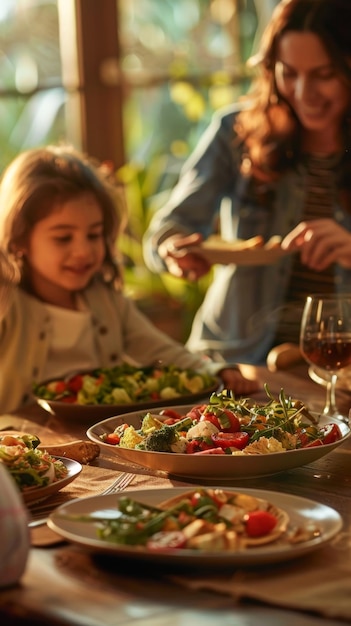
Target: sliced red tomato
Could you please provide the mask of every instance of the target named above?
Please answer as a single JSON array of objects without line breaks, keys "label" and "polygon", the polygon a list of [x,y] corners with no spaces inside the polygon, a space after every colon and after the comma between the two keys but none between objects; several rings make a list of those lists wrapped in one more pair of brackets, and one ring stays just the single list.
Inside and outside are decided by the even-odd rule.
[{"label": "sliced red tomato", "polygon": [[160,396],[159,392],[155,391],[152,391],[150,394],[150,398],[154,400],[156,400],[160,399]]},{"label": "sliced red tomato", "polygon": [[220,429],[224,432],[236,432],[240,430],[240,422],[238,418],[232,410],[228,409],[223,409],[217,413],[217,417],[220,424]]},{"label": "sliced red tomato", "polygon": [[149,538],[146,544],[147,549],[156,551],[160,551],[170,549],[179,549],[185,547],[186,543],[186,536],[182,531],[178,530],[174,530],[172,531],[161,531],[155,534]]},{"label": "sliced red tomato", "polygon": [[219,447],[224,449],[233,447],[241,450],[246,447],[249,441],[249,434],[245,432],[239,432],[231,433],[219,432],[211,435],[211,438],[215,446]]},{"label": "sliced red tomato", "polygon": [[207,405],[203,404],[204,405],[197,405],[195,406],[187,412],[186,416],[191,418],[194,422],[198,422],[200,419]]},{"label": "sliced red tomato", "polygon": [[104,442],[112,445],[118,445],[120,441],[120,436],[116,433],[110,433],[108,434],[107,434],[104,440]]},{"label": "sliced red tomato", "polygon": [[200,415],[199,421],[202,422],[207,421],[213,424],[219,430],[221,430],[221,426],[219,421],[217,417],[214,413],[207,412]]},{"label": "sliced red tomato", "polygon": [[210,448],[206,450],[198,451],[193,454],[197,455],[206,455],[204,454],[214,455],[225,454],[225,451],[220,447],[216,447],[214,448]]},{"label": "sliced red tomato", "polygon": [[67,389],[67,385],[65,381],[61,380],[56,380],[58,381],[53,381],[47,384],[47,389],[51,392],[57,394],[62,394]]},{"label": "sliced red tomato", "polygon": [[306,448],[321,446],[323,445],[323,443],[322,439],[319,438],[309,442],[305,447]]},{"label": "sliced red tomato", "polygon": [[325,426],[320,428],[320,431],[322,435],[322,438],[323,444],[327,444],[336,442],[342,438],[342,434],[340,429],[338,425],[336,424],[330,423],[332,424],[328,424]]},{"label": "sliced red tomato", "polygon": [[83,384],[83,376],[78,374],[69,379],[67,383],[67,388],[75,393],[76,393],[82,388]]},{"label": "sliced red tomato", "polygon": [[160,411],[160,415],[170,417],[168,418],[172,418],[176,421],[178,421],[183,418],[178,412],[174,410],[169,408],[170,409],[163,409]]},{"label": "sliced red tomato", "polygon": [[318,435],[318,431],[316,427],[317,426],[310,426],[306,428],[301,428],[296,430],[297,438],[299,443],[299,447],[303,447],[301,448],[307,447],[310,443],[316,439]]},{"label": "sliced red tomato", "polygon": [[251,537],[260,537],[269,534],[275,527],[277,523],[277,518],[272,514],[266,511],[252,511],[245,516],[245,520],[246,530],[247,534]]},{"label": "sliced red tomato", "polygon": [[76,404],[77,396],[75,395],[72,395],[68,396],[64,396],[61,398],[60,399],[61,402],[74,404],[75,402]]},{"label": "sliced red tomato", "polygon": [[208,441],[204,439],[194,439],[188,442],[187,441],[186,449],[186,453],[188,454],[192,454],[210,449],[213,447],[212,441],[210,440]]}]

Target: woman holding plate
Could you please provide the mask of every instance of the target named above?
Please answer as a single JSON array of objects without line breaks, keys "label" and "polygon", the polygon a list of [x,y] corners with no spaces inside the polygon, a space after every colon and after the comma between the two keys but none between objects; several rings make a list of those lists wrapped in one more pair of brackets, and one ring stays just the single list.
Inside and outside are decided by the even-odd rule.
[{"label": "woman holding plate", "polygon": [[278,235],[283,250],[289,253],[270,265],[217,265],[204,301],[196,314],[187,347],[221,360],[261,364],[273,346],[287,341],[297,343],[302,310],[306,295],[315,292],[351,291],[351,40],[349,30],[351,7],[349,0],[283,0],[277,6],[262,38],[259,52],[250,62],[259,70],[249,93],[238,103],[218,113],[184,168],[179,181],[164,208],[155,215],[145,236],[144,251],[147,265],[155,271],[167,271],[176,276],[197,280],[211,269],[209,262],[192,248],[218,232],[225,241],[248,240],[258,235],[266,242]]}]

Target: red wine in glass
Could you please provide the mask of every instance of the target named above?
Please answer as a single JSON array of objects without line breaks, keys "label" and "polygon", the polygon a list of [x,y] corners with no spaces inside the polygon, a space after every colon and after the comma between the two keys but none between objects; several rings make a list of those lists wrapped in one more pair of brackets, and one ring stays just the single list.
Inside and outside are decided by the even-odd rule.
[{"label": "red wine in glass", "polygon": [[307,297],[302,316],[300,334],[300,347],[305,360],[326,372],[327,388],[326,403],[323,411],[324,415],[347,421],[347,418],[338,411],[335,399],[335,392],[338,372],[347,366],[351,365],[351,294],[330,295],[316,294]]},{"label": "red wine in glass", "polygon": [[345,333],[340,333],[336,338],[321,337],[317,334],[302,339],[302,350],[306,359],[320,368],[331,372],[336,371],[351,364],[351,334]]}]

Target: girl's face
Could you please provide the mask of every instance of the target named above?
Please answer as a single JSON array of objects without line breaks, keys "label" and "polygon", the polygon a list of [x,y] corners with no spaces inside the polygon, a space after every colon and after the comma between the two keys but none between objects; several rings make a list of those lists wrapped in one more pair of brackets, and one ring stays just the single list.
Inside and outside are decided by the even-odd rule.
[{"label": "girl's face", "polygon": [[34,294],[44,301],[61,306],[72,308],[74,304],[74,294],[86,287],[91,279],[101,268],[105,255],[105,243],[103,233],[103,216],[102,211],[94,196],[88,192],[63,203],[58,203],[50,214],[35,225],[30,234],[25,254],[27,263],[30,286]]},{"label": "girl's face", "polygon": [[351,91],[344,78],[333,64],[318,36],[312,33],[306,32],[290,31],[283,35],[278,46],[275,70],[275,78],[278,91],[283,98],[290,104],[307,134],[319,135],[319,144],[321,140],[320,133],[324,138],[325,144],[332,142],[338,136],[345,113],[350,108],[351,98]]}]

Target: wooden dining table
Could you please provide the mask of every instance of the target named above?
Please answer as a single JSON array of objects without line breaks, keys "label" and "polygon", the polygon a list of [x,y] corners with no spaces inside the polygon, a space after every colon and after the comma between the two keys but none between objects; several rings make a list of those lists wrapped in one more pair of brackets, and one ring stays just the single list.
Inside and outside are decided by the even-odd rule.
[{"label": "wooden dining table", "polygon": [[[340,513],[343,521],[342,540],[335,565],[333,548],[327,545],[308,555],[280,564],[269,564],[251,568],[233,567],[223,572],[209,568],[174,568],[173,564],[162,564],[97,553],[75,543],[64,540],[44,526],[32,531],[32,543],[25,572],[17,585],[0,590],[0,615],[2,624],[44,626],[185,626],[190,625],[215,626],[321,626],[351,623],[351,595],[345,598],[344,582],[351,585],[351,437],[318,461],[305,466],[268,476],[247,479],[225,480],[225,486],[260,489],[304,497],[331,507]],[[74,498],[96,495],[121,472],[130,471],[135,475],[129,489],[138,493],[146,489],[196,485],[196,481],[171,476],[136,465],[132,466],[104,448],[97,459],[85,466],[76,479],[46,501],[46,505],[55,507]],[[278,395],[282,388],[286,395],[301,400],[314,411],[322,411],[325,398],[325,388],[311,380],[305,364],[299,364],[287,370],[272,372],[264,367],[242,366],[245,374],[260,378],[262,389],[255,396],[256,400],[268,401],[263,387],[266,382],[271,392]],[[82,421],[60,420],[35,404],[13,414],[0,416],[0,428],[36,433],[45,444],[86,438],[87,425]],[[337,392],[337,403],[347,416],[351,405],[351,392],[340,388]],[[313,596],[319,593],[324,602],[313,604]]]}]

